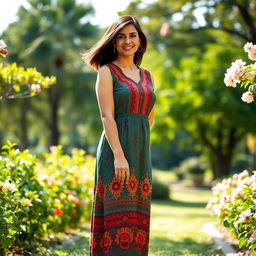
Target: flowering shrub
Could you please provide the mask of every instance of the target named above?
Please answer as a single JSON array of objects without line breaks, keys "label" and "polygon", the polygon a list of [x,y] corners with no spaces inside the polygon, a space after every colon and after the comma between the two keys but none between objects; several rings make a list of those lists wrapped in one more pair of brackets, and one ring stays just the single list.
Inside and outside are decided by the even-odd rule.
[{"label": "flowering shrub", "polygon": [[225,227],[229,228],[232,234],[238,239],[239,243],[239,247],[247,246],[251,250],[256,251],[256,174],[255,170],[251,176],[248,171],[244,170],[242,173],[236,174],[229,178],[225,179],[212,188],[213,195],[207,204],[207,208],[211,211],[212,215],[217,216]]},{"label": "flowering shrub", "polygon": [[52,213],[48,218],[48,223],[50,223],[51,230],[55,231],[60,231],[69,226],[75,227],[82,218],[87,219],[90,217],[90,211],[92,202],[91,200],[91,196],[93,192],[93,171],[95,167],[94,158],[90,155],[86,155],[84,150],[73,148],[71,156],[64,154],[61,146],[52,146],[50,149],[50,153],[45,153],[43,161],[37,163],[37,177],[41,184],[44,188],[48,195],[50,195],[48,202],[51,208]]},{"label": "flowering shrub", "polygon": [[[256,63],[250,64],[251,65],[246,65],[246,63],[240,59],[233,62],[232,61],[231,67],[227,69],[227,71],[225,75],[224,82],[227,86],[232,87],[236,87],[240,82],[240,86],[245,88],[246,89],[249,85],[248,91],[244,93],[243,94],[241,98],[244,102],[250,103],[254,101],[254,97],[256,93]],[[248,42],[244,45],[244,49],[248,54],[248,58],[253,61],[256,61],[256,45],[252,45],[254,44]]]},{"label": "flowering shrub", "polygon": [[89,155],[85,155],[84,150],[72,149],[72,156],[64,155],[60,146],[52,147],[50,153],[45,154],[41,160],[37,157],[29,153],[29,150],[20,151],[11,141],[2,147],[3,151],[0,161],[0,255],[4,255],[6,249],[25,248],[37,250],[39,245],[38,239],[51,234],[53,232],[62,231],[68,227],[74,227],[89,217],[91,206],[91,199],[93,182],[94,158]]}]

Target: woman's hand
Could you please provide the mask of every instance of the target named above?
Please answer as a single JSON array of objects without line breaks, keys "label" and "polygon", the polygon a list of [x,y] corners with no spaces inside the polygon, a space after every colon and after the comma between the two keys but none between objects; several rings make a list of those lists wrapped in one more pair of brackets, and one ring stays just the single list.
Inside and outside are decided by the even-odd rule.
[{"label": "woman's hand", "polygon": [[125,183],[128,184],[128,182],[130,175],[129,165],[125,157],[123,156],[118,156],[120,157],[115,157],[114,161],[115,175],[116,178],[119,183],[120,181],[123,185],[125,181]]}]

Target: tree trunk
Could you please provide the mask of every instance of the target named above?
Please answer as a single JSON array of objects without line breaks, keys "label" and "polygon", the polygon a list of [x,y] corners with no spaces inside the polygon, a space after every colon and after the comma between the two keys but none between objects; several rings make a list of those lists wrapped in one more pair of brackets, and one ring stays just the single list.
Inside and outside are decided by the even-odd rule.
[{"label": "tree trunk", "polygon": [[53,85],[48,89],[49,93],[49,99],[51,111],[51,120],[50,125],[51,129],[50,146],[53,145],[58,145],[59,141],[59,136],[58,117],[59,100],[60,96],[60,90],[58,85]]},{"label": "tree trunk", "polygon": [[225,155],[217,154],[218,155],[213,155],[212,159],[210,159],[210,162],[211,168],[213,172],[213,180],[217,179],[218,178],[224,177],[229,175],[231,163],[231,159],[229,156]]},{"label": "tree trunk", "polygon": [[229,129],[226,133],[222,132],[225,126],[222,119],[217,120],[218,125],[218,129],[216,135],[217,142],[213,143],[207,135],[207,125],[198,119],[198,128],[201,142],[203,143],[208,150],[209,154],[209,160],[213,173],[213,179],[222,178],[220,177],[228,176],[230,171],[231,163],[233,157],[233,153],[235,148],[237,144],[242,138],[246,134],[242,133],[239,134],[237,128],[233,128]]}]

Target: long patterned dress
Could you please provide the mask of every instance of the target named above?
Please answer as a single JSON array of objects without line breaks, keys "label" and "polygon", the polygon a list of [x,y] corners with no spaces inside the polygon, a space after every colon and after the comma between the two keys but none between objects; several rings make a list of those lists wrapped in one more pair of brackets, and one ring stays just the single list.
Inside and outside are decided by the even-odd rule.
[{"label": "long patterned dress", "polygon": [[115,120],[117,125],[120,142],[130,169],[130,177],[128,185],[117,182],[114,173],[114,157],[103,130],[97,149],[96,160],[95,182],[92,215],[91,218],[91,228],[90,251],[90,256],[147,256],[149,244],[150,213],[152,186],[152,173],[150,143],[150,129],[148,120],[148,116],[155,103],[156,99],[150,73],[146,69],[140,68],[140,81],[137,83],[125,75],[119,67],[113,63],[106,64],[110,69],[113,80],[113,90],[115,110]]}]

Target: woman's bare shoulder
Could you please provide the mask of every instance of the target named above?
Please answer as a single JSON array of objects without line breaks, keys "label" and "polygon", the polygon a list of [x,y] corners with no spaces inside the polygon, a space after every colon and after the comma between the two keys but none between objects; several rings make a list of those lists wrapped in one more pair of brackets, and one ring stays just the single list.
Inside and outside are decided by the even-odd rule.
[{"label": "woman's bare shoulder", "polygon": [[104,65],[100,67],[98,71],[98,77],[99,77],[101,81],[111,81],[112,79],[112,77],[110,69],[108,66],[109,65]]},{"label": "woman's bare shoulder", "polygon": [[106,63],[105,65],[101,66],[98,71],[98,73],[103,74],[110,74],[110,69]]}]

